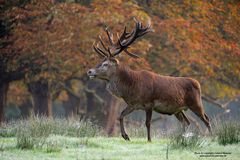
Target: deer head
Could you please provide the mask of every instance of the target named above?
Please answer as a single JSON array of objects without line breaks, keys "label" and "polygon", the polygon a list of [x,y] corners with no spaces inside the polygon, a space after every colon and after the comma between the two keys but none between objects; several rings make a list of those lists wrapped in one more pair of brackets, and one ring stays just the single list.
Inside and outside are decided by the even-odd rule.
[{"label": "deer head", "polygon": [[103,61],[94,68],[90,69],[87,73],[88,75],[91,79],[96,78],[105,80],[109,80],[116,72],[117,68],[118,68],[119,62],[116,58],[116,56],[123,52],[124,52],[129,56],[135,58],[139,58],[136,54],[129,52],[128,49],[133,42],[138,38],[141,37],[152,30],[150,28],[150,23],[147,27],[143,27],[141,22],[137,21],[134,17],[135,23],[135,27],[131,32],[127,32],[126,25],[124,28],[123,33],[119,37],[117,33],[117,38],[118,38],[116,42],[114,42],[113,35],[108,29],[105,30],[108,38],[109,44],[110,45],[106,46],[101,37],[102,36],[99,36],[99,40],[102,47],[100,49],[99,45],[94,43],[93,46],[94,51],[102,58],[103,58]]}]

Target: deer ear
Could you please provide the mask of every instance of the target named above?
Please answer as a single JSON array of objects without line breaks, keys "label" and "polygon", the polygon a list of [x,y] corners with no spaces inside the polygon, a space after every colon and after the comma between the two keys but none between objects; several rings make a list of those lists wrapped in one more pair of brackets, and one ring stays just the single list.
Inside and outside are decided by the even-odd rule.
[{"label": "deer ear", "polygon": [[119,65],[119,63],[118,59],[114,58],[112,58],[111,61],[112,62],[116,65]]}]

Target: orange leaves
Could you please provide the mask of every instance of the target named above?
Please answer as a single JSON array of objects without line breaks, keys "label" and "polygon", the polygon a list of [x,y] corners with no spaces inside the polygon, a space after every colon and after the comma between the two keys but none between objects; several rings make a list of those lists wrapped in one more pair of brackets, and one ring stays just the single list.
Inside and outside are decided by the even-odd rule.
[{"label": "orange leaves", "polygon": [[73,14],[74,13],[76,14],[81,13],[88,12],[89,9],[85,7],[78,4],[72,3],[61,3],[55,6],[59,13],[60,12],[62,11],[67,13],[69,14]]},{"label": "orange leaves", "polygon": [[33,3],[27,4],[23,7],[20,7],[16,6],[11,9],[10,10],[6,12],[6,15],[14,19],[14,20],[21,21],[25,21],[31,17],[31,18],[35,18],[41,16],[45,15],[43,14],[48,14],[52,5],[53,4],[49,1],[46,1],[36,0],[36,2],[32,4]]},{"label": "orange leaves", "polygon": [[8,95],[8,103],[13,103],[19,105],[23,103],[25,99],[26,100],[29,96],[29,93],[27,87],[21,82],[15,82],[11,84],[9,88]]},{"label": "orange leaves", "polygon": [[138,18],[140,20],[144,22],[144,19],[146,23],[146,20],[150,18],[149,17],[144,11],[140,10],[140,7],[133,2],[132,1],[128,1],[124,2],[120,0],[118,1],[107,1],[97,0],[92,3],[93,10],[94,9],[92,13],[96,16],[98,22],[103,25],[107,25],[117,27],[115,26],[126,24],[126,22],[130,22],[134,16]]}]

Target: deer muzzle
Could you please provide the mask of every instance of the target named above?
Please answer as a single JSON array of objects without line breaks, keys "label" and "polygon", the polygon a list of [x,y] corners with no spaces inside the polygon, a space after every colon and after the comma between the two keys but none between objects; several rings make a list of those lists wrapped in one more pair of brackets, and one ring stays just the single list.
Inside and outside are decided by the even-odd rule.
[{"label": "deer muzzle", "polygon": [[92,79],[96,77],[96,70],[95,69],[91,69],[87,71],[87,75],[88,75],[90,79]]}]

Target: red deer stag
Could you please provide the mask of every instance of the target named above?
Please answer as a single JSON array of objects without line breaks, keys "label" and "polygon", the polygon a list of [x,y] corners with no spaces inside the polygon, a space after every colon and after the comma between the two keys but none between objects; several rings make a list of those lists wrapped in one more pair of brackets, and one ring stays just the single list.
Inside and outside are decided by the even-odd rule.
[{"label": "red deer stag", "polygon": [[107,36],[109,41],[109,46],[107,47],[99,35],[99,39],[102,47],[101,48],[97,45],[93,45],[93,48],[97,54],[103,58],[102,62],[94,68],[90,69],[87,73],[90,79],[96,78],[101,79],[107,82],[107,89],[116,96],[124,99],[127,105],[127,106],[122,112],[120,116],[120,125],[122,137],[126,140],[130,140],[128,135],[126,133],[124,127],[123,119],[125,116],[138,109],[145,110],[146,114],[146,122],[148,141],[151,141],[150,131],[150,127],[152,115],[152,111],[164,114],[172,115],[174,114],[179,121],[183,124],[184,128],[190,125],[190,123],[184,112],[188,108],[196,114],[204,123],[211,133],[211,128],[208,116],[205,113],[201,98],[201,90],[199,82],[195,79],[184,77],[173,77],[160,75],[146,70],[136,71],[120,63],[115,57],[123,52],[136,59],[138,56],[128,51],[129,46],[138,38],[151,31],[150,25],[143,27],[142,24],[135,19],[135,27],[131,32],[127,32],[126,27],[120,37],[114,43],[113,34],[106,29]]}]

